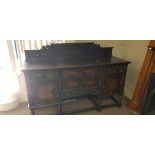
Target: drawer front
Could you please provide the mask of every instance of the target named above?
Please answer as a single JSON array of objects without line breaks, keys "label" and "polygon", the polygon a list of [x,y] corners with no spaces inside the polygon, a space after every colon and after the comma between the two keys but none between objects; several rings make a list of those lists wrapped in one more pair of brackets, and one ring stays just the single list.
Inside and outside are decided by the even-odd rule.
[{"label": "drawer front", "polygon": [[78,89],[88,87],[96,87],[98,86],[99,76],[99,67],[92,67],[88,68],[76,69],[71,69],[63,71],[62,72],[62,89]]},{"label": "drawer front", "polygon": [[98,88],[99,86],[99,80],[97,79],[84,79],[84,78],[80,80],[76,79],[72,79],[68,80],[69,79],[62,80],[62,86],[63,90],[70,89],[74,89],[89,88]]},{"label": "drawer front", "polygon": [[88,79],[81,82],[82,83],[82,87],[85,88],[98,88],[99,84],[99,80],[97,79]]},{"label": "drawer front", "polygon": [[83,69],[82,73],[83,71],[83,77],[86,79],[98,79],[99,77],[99,67],[93,67],[89,68]]},{"label": "drawer front", "polygon": [[126,65],[122,64],[124,65],[120,64],[117,64],[119,65],[114,65],[104,66],[102,69],[102,73],[104,73],[106,75],[110,75],[114,76],[121,75],[126,73]]},{"label": "drawer front", "polygon": [[82,76],[82,71],[78,69],[71,69],[67,70],[63,70],[62,73],[63,78],[81,78]]},{"label": "drawer front", "polygon": [[63,90],[70,89],[76,89],[80,88],[80,81],[76,79],[63,79],[62,82],[62,86]]},{"label": "drawer front", "polygon": [[35,71],[30,73],[30,78],[32,78],[36,80],[40,81],[47,80],[45,81],[56,80],[57,78],[57,76],[56,71]]}]

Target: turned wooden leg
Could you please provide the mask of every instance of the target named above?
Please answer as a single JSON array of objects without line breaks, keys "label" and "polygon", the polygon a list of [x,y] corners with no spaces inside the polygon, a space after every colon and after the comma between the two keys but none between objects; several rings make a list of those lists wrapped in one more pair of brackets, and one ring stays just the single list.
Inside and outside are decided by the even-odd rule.
[{"label": "turned wooden leg", "polygon": [[117,106],[121,108],[122,106],[122,102],[123,96],[121,94],[119,97],[119,101],[117,105]]},{"label": "turned wooden leg", "polygon": [[100,97],[98,97],[98,108],[97,108],[100,113],[102,109],[102,107],[101,102],[102,104],[102,98]]},{"label": "turned wooden leg", "polygon": [[89,93],[87,96],[88,100],[92,100],[92,97]]},{"label": "turned wooden leg", "polygon": [[63,108],[62,105],[63,107],[62,103],[59,104],[60,110],[60,115],[64,114],[63,113],[63,109],[62,111]]},{"label": "turned wooden leg", "polygon": [[35,115],[35,109],[30,109],[31,113],[31,115]]}]

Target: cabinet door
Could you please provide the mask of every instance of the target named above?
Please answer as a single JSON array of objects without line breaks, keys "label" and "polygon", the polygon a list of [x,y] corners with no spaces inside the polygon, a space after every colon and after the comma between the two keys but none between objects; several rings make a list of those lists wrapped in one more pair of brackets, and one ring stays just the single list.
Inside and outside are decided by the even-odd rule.
[{"label": "cabinet door", "polygon": [[31,93],[31,97],[33,101],[32,102],[34,106],[43,106],[51,104],[55,104],[57,103],[59,98],[58,95],[58,85],[56,71],[31,71],[30,76],[29,84],[29,88]]},{"label": "cabinet door", "polygon": [[62,84],[62,90],[67,90],[80,89],[80,85],[82,77],[82,71],[79,69],[69,69],[67,70],[63,70],[62,73],[62,78],[61,82]]},{"label": "cabinet door", "polygon": [[111,65],[109,66],[104,66],[102,71],[101,82],[101,87],[104,94],[105,95],[112,95],[118,93],[120,94],[123,93],[124,84],[125,80],[126,69],[126,65]]},{"label": "cabinet door", "polygon": [[63,95],[63,99],[70,98],[78,97],[87,95],[88,94],[96,94],[96,88],[98,91],[99,85],[99,67],[88,67],[86,68],[73,69],[63,70],[62,73],[62,78],[61,82]]}]

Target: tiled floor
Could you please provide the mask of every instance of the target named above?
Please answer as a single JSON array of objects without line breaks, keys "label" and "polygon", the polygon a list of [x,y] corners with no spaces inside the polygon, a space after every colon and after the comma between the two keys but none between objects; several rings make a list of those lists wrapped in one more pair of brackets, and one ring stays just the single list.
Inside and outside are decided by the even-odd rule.
[{"label": "tiled floor", "polygon": [[[126,105],[127,105],[126,101],[125,99],[121,108],[117,107],[112,107],[103,109],[101,112],[97,112],[96,110],[87,111],[87,112],[76,113],[76,114],[81,115],[131,115],[132,113],[128,110]],[[20,103],[15,109],[8,111],[4,112],[0,112],[1,115],[30,115],[30,110],[29,110],[26,102],[22,103]],[[65,104],[64,108],[63,106],[64,111],[70,109],[78,109],[82,107],[92,106],[92,103],[88,100],[81,100],[77,102],[76,103],[76,104],[73,102]],[[36,110],[36,114],[41,115],[47,115],[56,114],[59,108],[57,107],[47,107],[49,108],[40,109]],[[106,101],[106,103],[110,102],[112,101]]]}]

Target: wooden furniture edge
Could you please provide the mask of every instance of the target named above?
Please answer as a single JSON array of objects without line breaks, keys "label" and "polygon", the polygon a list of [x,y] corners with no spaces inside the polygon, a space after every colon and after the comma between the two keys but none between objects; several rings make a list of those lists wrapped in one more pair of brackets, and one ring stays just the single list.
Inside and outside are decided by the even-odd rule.
[{"label": "wooden furniture edge", "polygon": [[150,46],[149,44],[148,49],[143,63],[141,71],[139,75],[138,81],[135,89],[133,97],[131,101],[128,105],[128,109],[131,111],[132,111],[136,113],[141,113],[144,105],[143,105],[146,95],[146,89],[148,81],[149,76],[151,72],[153,66],[153,62],[151,61],[152,59],[154,54],[153,53],[155,50],[155,41],[153,40],[154,41],[150,41]]}]

